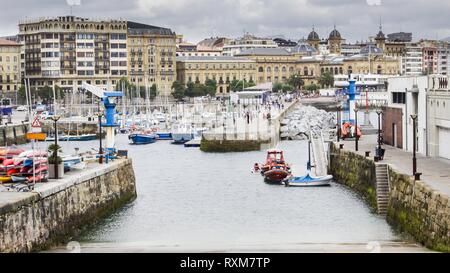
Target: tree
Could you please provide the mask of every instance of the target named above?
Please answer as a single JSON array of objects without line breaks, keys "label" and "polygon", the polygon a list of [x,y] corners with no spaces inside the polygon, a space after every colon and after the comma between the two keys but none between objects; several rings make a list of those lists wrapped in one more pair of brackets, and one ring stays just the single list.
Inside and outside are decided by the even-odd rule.
[{"label": "tree", "polygon": [[44,104],[48,104],[48,103],[53,97],[53,89],[47,85],[39,89],[38,90],[37,94],[41,100],[42,100]]},{"label": "tree", "polygon": [[18,90],[17,94],[18,96],[18,100],[22,102],[26,100],[26,97],[25,86],[23,85],[22,84]]},{"label": "tree", "polygon": [[283,85],[284,84],[277,82],[273,84],[272,91],[275,92],[279,92],[281,89],[282,91]]},{"label": "tree", "polygon": [[287,92],[293,91],[294,88],[292,88],[294,87],[288,84],[283,84],[282,89],[282,91],[286,93]]},{"label": "tree", "polygon": [[230,83],[230,90],[234,92],[239,91],[237,90],[242,90],[242,84],[240,84],[241,82],[235,79]]},{"label": "tree", "polygon": [[135,89],[135,85],[130,82],[126,77],[122,77],[117,83],[116,86],[116,90],[120,90],[125,91],[121,89],[123,88],[122,87],[126,90]]},{"label": "tree", "polygon": [[317,92],[315,91],[319,90],[320,87],[318,85],[314,84],[310,84],[310,85],[305,86],[305,90],[306,90],[310,93]]},{"label": "tree", "polygon": [[179,101],[182,100],[185,96],[185,89],[184,85],[180,82],[178,81],[174,81],[172,85],[172,95],[175,99]]},{"label": "tree", "polygon": [[321,87],[330,87],[334,85],[334,79],[333,75],[329,72],[328,71],[323,73],[322,74],[319,79],[319,84],[323,86]]},{"label": "tree", "polygon": [[304,81],[303,80],[298,73],[293,75],[292,74],[288,80],[288,84],[292,86],[293,87],[298,90],[304,85]]},{"label": "tree", "polygon": [[216,81],[212,79],[207,79],[205,83],[207,90],[207,95],[213,96],[212,97],[216,95],[217,85]]},{"label": "tree", "polygon": [[157,85],[154,83],[150,88],[150,99],[152,99],[156,98],[156,97],[158,94]]},{"label": "tree", "polygon": [[254,82],[253,81],[247,82],[246,80],[242,81],[234,80],[230,83],[230,89],[235,92],[237,91],[241,91],[246,88],[250,87],[255,86]]}]

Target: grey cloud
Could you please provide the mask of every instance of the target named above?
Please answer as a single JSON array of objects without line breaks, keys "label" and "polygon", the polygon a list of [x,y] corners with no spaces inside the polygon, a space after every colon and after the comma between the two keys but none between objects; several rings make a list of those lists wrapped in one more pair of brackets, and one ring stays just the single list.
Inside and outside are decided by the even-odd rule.
[{"label": "grey cloud", "polygon": [[[225,0],[218,1],[207,0],[82,0],[82,5],[74,7],[74,14],[78,16],[100,18],[124,18],[150,24],[159,25],[171,28],[178,33],[185,35],[187,39],[195,42],[211,35],[233,37],[242,35],[244,30],[259,35],[276,35],[280,34],[293,39],[306,37],[313,24],[321,37],[327,37],[335,23],[344,38],[350,41],[365,39],[370,35],[374,35],[378,30],[379,17],[382,17],[384,32],[409,31],[414,33],[414,37],[433,38],[442,38],[450,36],[450,22],[447,18],[450,14],[450,2],[438,0],[384,0],[380,6],[369,6],[366,0]],[[20,19],[48,16],[66,15],[70,10],[65,0],[18,0],[16,1],[2,1],[3,13],[0,19],[0,35],[11,35],[17,33],[17,24]]]}]

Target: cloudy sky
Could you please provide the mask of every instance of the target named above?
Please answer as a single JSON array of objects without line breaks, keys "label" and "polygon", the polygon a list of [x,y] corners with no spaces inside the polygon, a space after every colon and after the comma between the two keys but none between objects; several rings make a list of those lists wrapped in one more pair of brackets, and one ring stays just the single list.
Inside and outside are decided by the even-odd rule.
[{"label": "cloudy sky", "polygon": [[63,15],[69,14],[70,9],[67,3],[81,1],[81,5],[73,8],[74,15],[85,17],[102,18],[124,18],[150,24],[168,27],[180,34],[184,35],[186,40],[196,42],[204,38],[214,36],[236,37],[242,35],[244,31],[261,36],[283,35],[287,38],[297,39],[307,36],[313,24],[321,37],[328,36],[335,23],[344,38],[351,42],[364,39],[377,32],[380,18],[382,18],[384,33],[390,33],[399,31],[412,32],[414,39],[421,38],[439,39],[450,37],[450,1],[446,0],[259,0],[13,0],[2,0],[2,9],[0,20],[0,36],[17,34],[17,23],[21,19]]}]

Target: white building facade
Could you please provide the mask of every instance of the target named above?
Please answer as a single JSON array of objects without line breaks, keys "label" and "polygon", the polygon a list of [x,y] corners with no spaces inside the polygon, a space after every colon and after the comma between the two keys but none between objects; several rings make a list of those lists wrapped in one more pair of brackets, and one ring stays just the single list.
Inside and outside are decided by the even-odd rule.
[{"label": "white building facade", "polygon": [[239,54],[244,51],[251,49],[258,48],[277,48],[278,46],[274,41],[270,39],[260,38],[247,34],[244,37],[227,42],[223,47],[223,56],[234,56]]},{"label": "white building facade", "polygon": [[428,155],[445,159],[450,159],[450,84],[449,86],[450,76],[438,75],[429,76],[426,109],[427,107],[427,121],[428,133],[427,137],[428,147]]},{"label": "white building facade", "polygon": [[405,47],[405,53],[401,59],[401,74],[408,76],[416,76],[423,75],[423,58],[422,47],[420,43],[407,43]]}]

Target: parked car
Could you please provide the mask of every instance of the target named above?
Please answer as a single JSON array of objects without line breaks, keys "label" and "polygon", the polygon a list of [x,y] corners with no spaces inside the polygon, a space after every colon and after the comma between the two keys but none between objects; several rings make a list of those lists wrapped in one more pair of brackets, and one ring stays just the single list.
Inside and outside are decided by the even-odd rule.
[{"label": "parked car", "polygon": [[27,107],[22,105],[23,106],[18,106],[16,110],[20,112],[27,111]]}]

